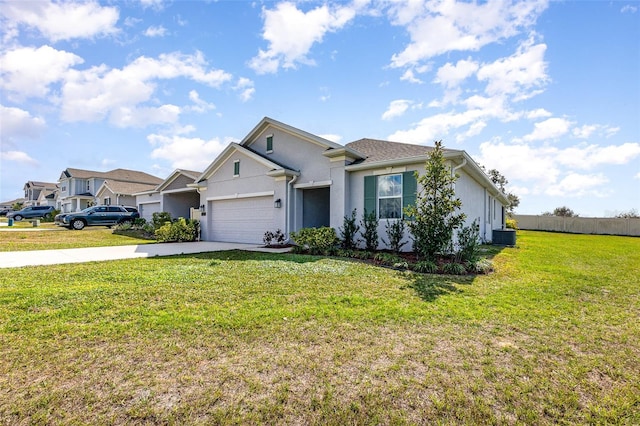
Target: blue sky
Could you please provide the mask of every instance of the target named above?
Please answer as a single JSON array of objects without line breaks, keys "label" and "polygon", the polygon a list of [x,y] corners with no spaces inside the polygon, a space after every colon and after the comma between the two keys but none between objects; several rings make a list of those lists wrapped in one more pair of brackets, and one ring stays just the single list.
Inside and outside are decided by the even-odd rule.
[{"label": "blue sky", "polygon": [[30,180],[55,182],[66,167],[105,171],[117,168],[141,170],[165,179],[176,168],[203,170],[229,142],[241,140],[265,115],[342,144],[365,137],[428,145],[439,139],[448,148],[464,149],[482,165],[500,170],[510,182],[508,189],[522,199],[516,213],[537,214],[565,204],[583,216],[608,216],[640,207],[640,3],[636,1],[485,1],[481,2],[423,1],[284,2],[123,0],[98,2],[0,1],[0,180],[0,201],[21,197],[24,183]]}]

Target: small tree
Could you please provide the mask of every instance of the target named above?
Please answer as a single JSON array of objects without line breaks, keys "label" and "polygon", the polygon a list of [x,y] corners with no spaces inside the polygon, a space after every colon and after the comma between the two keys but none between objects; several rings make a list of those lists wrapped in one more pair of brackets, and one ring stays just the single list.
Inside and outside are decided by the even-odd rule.
[{"label": "small tree", "polygon": [[349,250],[354,249],[357,243],[356,239],[356,235],[360,228],[357,223],[356,214],[356,209],[354,209],[351,214],[351,216],[344,216],[343,227],[339,228],[341,243],[342,247]]},{"label": "small tree", "polygon": [[553,212],[546,212],[541,215],[546,216],[550,216],[569,217],[578,217],[579,215],[575,213],[574,212],[573,210],[565,206],[561,206],[563,207],[559,207],[555,208]]},{"label": "small tree", "polygon": [[490,169],[487,173],[490,179],[507,197],[509,204],[506,209],[508,214],[512,215],[514,210],[519,206],[520,200],[518,196],[506,190],[506,186],[509,182],[503,174],[496,169]]},{"label": "small tree", "polygon": [[395,253],[398,254],[406,243],[406,241],[402,241],[404,237],[405,225],[404,220],[400,219],[401,220],[388,221],[385,227],[387,236],[389,240],[388,242],[383,240],[384,243],[389,245],[390,249]]},{"label": "small tree", "polygon": [[377,215],[375,211],[369,213],[365,212],[361,221],[361,225],[363,230],[362,234],[365,243],[365,247],[367,251],[373,251],[377,250],[378,244],[378,220]]},{"label": "small tree", "polygon": [[454,230],[461,227],[467,215],[458,211],[462,206],[461,200],[455,196],[454,184],[458,176],[452,174],[444,159],[442,141],[436,141],[434,149],[429,153],[425,166],[425,175],[416,174],[418,189],[416,204],[405,208],[405,214],[412,219],[406,223],[414,239],[414,250],[420,255],[430,260],[434,260],[437,254],[446,254],[451,244]]},{"label": "small tree", "polygon": [[631,210],[624,212],[619,213],[613,217],[617,218],[640,218],[640,215],[636,209],[631,209]]}]

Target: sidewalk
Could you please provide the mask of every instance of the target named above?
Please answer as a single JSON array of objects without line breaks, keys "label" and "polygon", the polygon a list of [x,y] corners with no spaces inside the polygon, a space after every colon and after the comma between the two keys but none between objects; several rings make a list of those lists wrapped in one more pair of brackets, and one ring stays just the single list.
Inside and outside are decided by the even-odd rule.
[{"label": "sidewalk", "polygon": [[0,252],[0,268],[62,264],[112,260],[176,255],[229,250],[242,250],[281,253],[290,249],[268,249],[258,245],[235,243],[211,242],[186,242],[184,243],[162,243],[135,245],[49,250],[9,252]]}]

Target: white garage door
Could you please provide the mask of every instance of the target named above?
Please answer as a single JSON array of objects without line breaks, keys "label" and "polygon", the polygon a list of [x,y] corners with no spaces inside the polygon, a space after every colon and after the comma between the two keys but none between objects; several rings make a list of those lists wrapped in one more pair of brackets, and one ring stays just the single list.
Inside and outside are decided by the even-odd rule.
[{"label": "white garage door", "polygon": [[152,218],[153,213],[160,212],[160,202],[156,203],[152,203],[140,204],[140,210],[139,212],[141,217],[145,219],[149,222],[153,219]]},{"label": "white garage door", "polygon": [[211,233],[210,238],[214,241],[249,243],[258,244],[263,242],[264,233],[269,230],[275,231],[273,227],[273,217],[274,209],[272,196],[211,201],[208,209]]}]

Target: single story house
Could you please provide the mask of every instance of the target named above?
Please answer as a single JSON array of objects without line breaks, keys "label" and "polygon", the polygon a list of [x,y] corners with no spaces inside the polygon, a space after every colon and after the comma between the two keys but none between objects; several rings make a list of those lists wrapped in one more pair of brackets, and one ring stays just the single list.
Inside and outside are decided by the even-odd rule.
[{"label": "single story house", "polygon": [[176,169],[162,182],[151,190],[140,191],[135,193],[136,201],[141,217],[151,222],[154,213],[159,212],[169,212],[173,218],[183,217],[184,218],[192,218],[194,210],[199,210],[200,206],[200,196],[195,187],[188,185],[193,183],[201,174],[201,172],[181,169]]},{"label": "single story house", "polygon": [[[201,211],[201,236],[203,240],[254,243],[261,243],[265,232],[280,229],[287,235],[306,227],[330,226],[338,230],[343,224],[343,218],[356,209],[359,219],[365,211],[375,211],[379,218],[379,235],[384,237],[386,222],[402,218],[402,207],[415,201],[416,191],[415,172],[423,173],[428,152],[431,148],[411,144],[365,139],[341,145],[265,116],[239,143],[231,143],[223,151],[190,186],[199,192]],[[461,200],[469,225],[475,218],[479,221],[481,239],[491,242],[492,230],[503,228],[507,198],[465,151],[445,149],[445,158],[453,172],[460,176],[456,183],[456,194]]]}]

